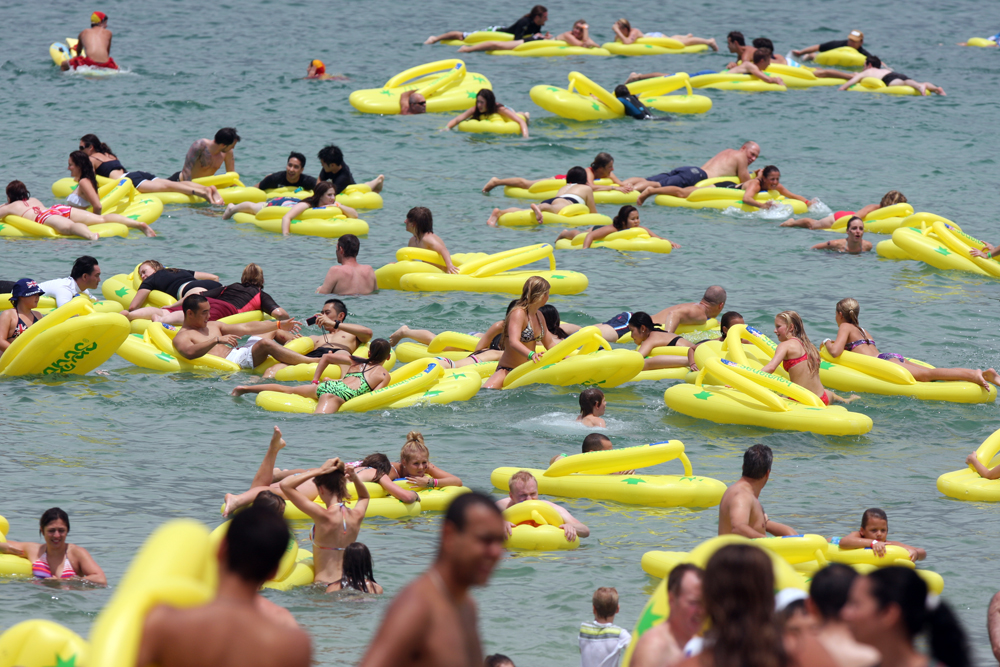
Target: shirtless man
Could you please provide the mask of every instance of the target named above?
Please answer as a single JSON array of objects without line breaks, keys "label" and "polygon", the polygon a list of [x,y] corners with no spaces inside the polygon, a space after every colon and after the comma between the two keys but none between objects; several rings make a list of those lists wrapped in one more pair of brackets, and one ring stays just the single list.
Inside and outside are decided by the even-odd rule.
[{"label": "shirtless man", "polygon": [[187,153],[182,170],[169,177],[171,181],[189,181],[195,179],[214,175],[220,166],[224,163],[226,172],[234,171],[235,164],[233,151],[240,138],[235,128],[228,127],[218,130],[213,140],[203,138],[194,142]]},{"label": "shirtless man", "polygon": [[[302,324],[294,319],[248,322],[240,324],[228,324],[209,320],[211,311],[208,299],[198,293],[186,296],[182,303],[184,318],[182,327],[173,340],[173,348],[183,359],[194,360],[207,355],[224,358],[237,364],[243,369],[249,370],[264,362],[270,354],[281,360],[300,356],[282,346],[276,339],[284,343],[294,338]],[[244,346],[239,346],[239,338],[247,335],[251,337]]]},{"label": "shirtless man", "polygon": [[727,296],[726,291],[721,286],[709,286],[699,303],[684,303],[668,307],[652,316],[654,323],[662,325],[667,333],[675,333],[677,328],[682,325],[700,325],[705,324],[707,320],[718,316],[724,308]]},{"label": "shirtless man", "polygon": [[745,451],[741,478],[726,489],[719,506],[718,535],[736,534],[749,538],[767,537],[767,533],[777,536],[786,536],[799,534],[788,526],[769,519],[759,500],[760,493],[769,480],[773,456],[772,451],[767,445],[755,444]]},{"label": "shirtless man", "polygon": [[643,633],[636,644],[630,663],[634,667],[669,667],[679,663],[687,657],[685,646],[702,631],[705,615],[702,597],[702,584],[703,570],[692,563],[682,563],[672,569],[667,580],[667,592],[669,615],[666,620]]},{"label": "shirtless man", "polygon": [[475,492],[461,495],[452,502],[445,514],[437,559],[427,571],[399,593],[392,602],[359,667],[480,667],[484,661],[482,647],[478,633],[476,604],[469,595],[469,587],[485,585],[502,555],[504,535],[502,516],[488,496]]},{"label": "shirtless man", "polygon": [[734,65],[730,70],[730,74],[746,74],[754,77],[764,82],[783,86],[784,82],[780,77],[776,76],[772,77],[763,72],[771,63],[771,55],[764,49],[756,49],[752,55],[751,62],[745,61],[738,65]]},{"label": "shirtless man", "polygon": [[[108,19],[104,12],[96,11],[91,15],[91,27],[82,31],[78,36],[78,43],[74,46],[77,56],[63,61],[60,66],[63,71],[83,66],[95,67],[118,70],[118,66],[110,55],[112,32],[106,28]],[[82,55],[83,51],[87,55]]]},{"label": "shirtless man", "polygon": [[374,270],[370,265],[362,265],[357,262],[357,255],[361,244],[355,235],[347,234],[338,239],[336,255],[339,266],[334,266],[329,269],[323,282],[315,291],[320,294],[370,294],[378,288]]},{"label": "shirtless man", "polygon": [[886,86],[909,86],[915,89],[923,96],[929,95],[928,91],[936,93],[942,96],[946,95],[944,89],[929,82],[919,82],[903,74],[884,67],[880,59],[876,56],[868,55],[864,69],[841,85],[837,90],[844,91],[868,77],[881,79]]},{"label": "shirtless man", "polygon": [[635,177],[627,179],[623,182],[641,190],[638,200],[639,206],[647,199],[658,194],[674,194],[673,190],[669,191],[665,188],[692,188],[703,179],[736,176],[742,184],[752,177],[749,167],[760,155],[760,147],[756,142],[747,141],[738,149],[725,149],[714,156],[700,168],[691,166],[678,168],[646,179]]},{"label": "shirtless man", "polygon": [[598,48],[599,46],[589,35],[589,26],[585,20],[581,19],[574,23],[573,27],[570,31],[559,34],[555,39],[563,41],[570,45],[588,48]]},{"label": "shirtless man", "polygon": [[273,610],[269,613],[261,603],[260,586],[275,574],[287,547],[290,534],[283,518],[262,507],[250,507],[234,518],[218,549],[218,585],[214,600],[200,607],[184,609],[163,605],[155,607],[146,615],[135,661],[136,667],[155,665],[162,667],[309,667],[311,663],[311,641],[307,633],[287,622],[278,622]]},{"label": "shirtless man", "polygon": [[[496,502],[497,508],[502,511],[516,504],[529,500],[538,500],[538,484],[534,477],[528,471],[522,470],[513,474],[509,481],[509,496]],[[571,515],[568,511],[560,506],[545,500],[541,500],[552,507],[560,514],[564,523],[558,527],[563,528],[567,541],[571,542],[577,537],[584,538],[590,536],[589,528]],[[514,524],[510,522],[504,521],[503,530],[505,538],[509,538]]]},{"label": "shirtless man", "polygon": [[415,115],[427,113],[427,102],[425,97],[420,93],[414,90],[403,92],[400,97],[400,115]]},{"label": "shirtless man", "polygon": [[[560,188],[555,196],[547,200],[530,204],[530,208],[534,214],[538,224],[544,224],[543,212],[558,213],[568,206],[575,204],[585,204],[591,213],[597,213],[592,187],[588,183],[587,171],[583,167],[575,166],[566,173],[566,185]],[[506,209],[494,208],[487,221],[488,226],[496,227],[501,217],[509,213],[525,210],[515,207]]]},{"label": "shirtless man", "polygon": [[[755,47],[746,45],[745,38],[742,32],[738,31],[731,31],[727,36],[727,47],[728,51],[734,54],[738,61],[749,62],[752,58]],[[728,68],[734,67],[738,63],[734,62],[727,65]]]},{"label": "shirtless man", "polygon": [[280,362],[268,368],[264,374],[264,378],[273,378],[278,371],[288,365],[304,363],[316,363],[325,353],[341,350],[353,354],[362,343],[367,343],[374,334],[370,328],[360,325],[345,322],[347,311],[346,305],[340,299],[329,299],[324,304],[320,313],[316,315],[315,324],[324,330],[321,335],[311,337],[315,348],[304,356],[284,348],[280,358],[268,345],[269,353]]}]

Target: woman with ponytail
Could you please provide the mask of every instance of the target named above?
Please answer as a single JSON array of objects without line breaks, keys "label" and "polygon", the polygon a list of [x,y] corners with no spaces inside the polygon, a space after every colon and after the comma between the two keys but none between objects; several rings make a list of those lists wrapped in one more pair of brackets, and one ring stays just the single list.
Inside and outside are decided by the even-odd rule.
[{"label": "woman with ponytail", "polygon": [[537,343],[542,343],[546,349],[551,349],[556,343],[555,338],[546,326],[544,319],[539,310],[548,300],[550,286],[547,280],[538,276],[532,276],[524,284],[521,296],[507,314],[500,332],[500,346],[503,351],[496,370],[482,387],[492,389],[502,388],[504,380],[509,372],[521,365],[530,362],[537,364],[545,353],[536,350]]},{"label": "woman with ponytail", "polygon": [[826,406],[830,405],[831,400],[839,402],[848,403],[859,398],[854,395],[845,399],[824,388],[819,377],[820,358],[819,353],[806,334],[801,317],[794,311],[784,311],[775,316],[775,333],[779,342],[772,359],[762,370],[768,373],[774,373],[780,363],[788,375],[791,381],[811,391],[819,397]]}]

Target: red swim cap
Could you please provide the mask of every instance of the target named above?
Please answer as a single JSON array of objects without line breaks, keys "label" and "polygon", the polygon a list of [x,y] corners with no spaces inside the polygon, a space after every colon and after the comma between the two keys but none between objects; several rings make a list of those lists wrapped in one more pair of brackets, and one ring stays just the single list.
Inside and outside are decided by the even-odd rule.
[{"label": "red swim cap", "polygon": [[91,24],[94,25],[98,24],[107,20],[107,16],[104,12],[96,11],[91,15]]},{"label": "red swim cap", "polygon": [[311,66],[315,68],[317,74],[325,74],[325,66],[322,61],[317,59],[311,62]]}]

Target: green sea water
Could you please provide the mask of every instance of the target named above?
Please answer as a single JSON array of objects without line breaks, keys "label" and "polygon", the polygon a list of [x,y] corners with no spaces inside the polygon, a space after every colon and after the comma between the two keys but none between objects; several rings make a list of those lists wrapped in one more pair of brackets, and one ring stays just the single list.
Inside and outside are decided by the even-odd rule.
[{"label": "green sea water", "polygon": [[[242,134],[235,165],[248,183],[282,167],[291,149],[308,155],[307,173],[316,174],[318,148],[337,142],[359,181],[385,173],[384,209],[361,214],[371,227],[359,260],[380,267],[407,241],[403,218],[411,206],[429,206],[451,252],[500,250],[554,239],[559,230],[488,229],[484,222],[492,209],[519,203],[479,189],[492,175],[541,177],[589,163],[599,150],[613,153],[618,177],[643,176],[706,160],[720,149],[756,139],[763,149],[757,165],[777,164],[787,187],[837,210],[876,203],[888,189],[903,190],[914,207],[953,219],[972,235],[996,242],[998,57],[996,50],[959,48],[953,43],[997,31],[971,2],[807,3],[779,0],[760,7],[728,0],[694,1],[675,14],[654,3],[614,7],[592,1],[548,4],[553,33],[585,17],[599,43],[610,39],[612,22],[624,14],[640,29],[713,36],[722,43],[731,29],[771,37],[780,53],[863,29],[868,48],[904,73],[945,86],[947,98],[915,99],[820,89],[753,95],[711,90],[711,112],[657,123],[619,121],[576,123],[534,107],[527,92],[535,84],[563,85],[575,69],[610,89],[633,71],[688,72],[722,68],[728,57],[714,54],[621,58],[527,59],[468,54],[468,69],[488,76],[501,102],[532,113],[531,139],[440,132],[450,116],[380,117],[356,113],[346,100],[351,90],[376,87],[408,66],[455,56],[453,47],[421,45],[429,34],[511,21],[529,6],[488,7],[427,0],[411,9],[385,2],[247,2],[106,3],[97,8],[37,3],[6,7],[19,26],[2,40],[0,81],[6,91],[0,145],[4,181],[21,178],[45,203],[80,135],[92,132],[109,144],[127,167],[167,175],[179,169],[190,142],[231,124]],[[115,358],[86,377],[9,379],[0,382],[1,512],[12,523],[11,539],[33,539],[38,515],[55,504],[71,513],[72,541],[89,549],[115,586],[146,535],[168,518],[193,517],[214,527],[224,492],[246,489],[276,423],[289,441],[278,465],[311,466],[337,454],[355,459],[376,450],[395,455],[409,430],[423,431],[434,461],[474,488],[490,491],[489,472],[502,464],[541,467],[557,452],[576,452],[586,431],[573,422],[578,389],[539,386],[480,394],[467,403],[317,418],[269,413],[228,393],[249,376],[157,375]],[[697,474],[733,482],[746,446],[763,441],[776,451],[772,480],[761,497],[770,515],[803,531],[839,537],[856,528],[865,507],[887,509],[893,538],[928,549],[926,565],[946,578],[945,598],[959,611],[981,665],[991,656],[983,621],[991,594],[1000,515],[995,505],[948,500],[934,489],[937,475],[962,467],[964,458],[999,426],[995,405],[956,405],[866,394],[851,408],[871,415],[875,428],[863,437],[841,438],[715,424],[674,414],[662,404],[666,383],[644,383],[608,390],[608,432],[618,447],[676,438],[684,441]],[[697,299],[710,283],[726,286],[731,308],[767,333],[778,311],[797,309],[814,342],[835,334],[834,303],[849,295],[861,302],[863,324],[885,350],[901,352],[941,366],[992,367],[997,363],[997,286],[993,280],[874,256],[848,257],[808,250],[828,234],[778,228],[774,220],[646,206],[642,224],[683,246],[671,255],[558,252],[559,267],[586,272],[591,284],[583,295],[551,298],[565,320],[586,325],[625,310],[655,310]],[[593,531],[579,551],[540,555],[509,554],[478,598],[486,651],[509,654],[517,664],[577,665],[576,632],[597,586],[616,586],[622,599],[618,624],[631,628],[655,583],[638,566],[649,549],[688,550],[715,533],[716,510],[649,509],[571,499],[564,504]],[[94,254],[106,275],[127,272],[144,259],[216,273],[233,283],[250,260],[264,267],[267,291],[297,317],[313,315],[323,302],[313,291],[335,259],[334,242],[311,237],[282,238],[221,220],[220,210],[204,205],[168,208],[155,226],[160,236],[86,242],[0,240],[0,279],[65,277],[75,256]],[[359,536],[371,548],[384,599],[338,599],[307,589],[266,595],[290,609],[312,636],[320,665],[358,661],[390,599],[434,558],[440,517],[429,513],[406,522],[372,519]],[[437,330],[479,331],[500,317],[509,297],[466,293],[424,294],[386,291],[347,299],[352,319],[386,337],[402,323]],[[52,618],[84,635],[113,590],[64,591],[11,580],[3,583],[0,629],[29,618]],[[77,34],[94,8],[109,14],[114,57],[131,74],[95,79],[58,73],[45,52],[50,42]],[[312,57],[348,82],[300,81]]]}]

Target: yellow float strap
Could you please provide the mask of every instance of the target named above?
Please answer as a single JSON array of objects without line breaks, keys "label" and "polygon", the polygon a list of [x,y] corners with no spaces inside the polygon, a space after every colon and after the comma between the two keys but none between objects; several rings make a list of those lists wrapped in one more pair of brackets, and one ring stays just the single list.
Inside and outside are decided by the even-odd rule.
[{"label": "yellow float strap", "polygon": [[894,384],[905,385],[912,385],[917,383],[908,369],[899,364],[867,355],[852,352],[845,349],[839,357],[833,357],[825,345],[820,345],[820,357],[825,361],[847,367],[869,376]]},{"label": "yellow float strap", "polygon": [[18,336],[4,352],[0,359],[0,374],[29,343],[48,330],[64,322],[73,317],[93,313],[94,309],[91,300],[81,294],[42,318]]},{"label": "yellow float strap", "polygon": [[543,359],[544,365],[540,366],[529,360],[508,373],[503,384],[503,389],[512,389],[532,382],[527,376],[533,371],[549,366],[564,359],[578,349],[581,355],[593,352],[600,348],[610,350],[610,345],[603,339],[598,328],[594,326],[587,326],[574,333],[544,353]]},{"label": "yellow float strap", "polygon": [[503,511],[503,516],[506,521],[517,524],[533,521],[540,526],[547,525],[560,526],[564,521],[558,511],[546,502],[538,500],[528,500],[510,506]]},{"label": "yellow float strap", "polygon": [[684,470],[684,475],[689,477],[694,474],[690,461],[685,452],[683,443],[677,439],[664,442],[627,448],[590,452],[562,457],[553,462],[543,474],[547,477],[560,477],[576,473],[592,475],[606,475],[630,469],[649,467],[677,459],[681,460]]}]

